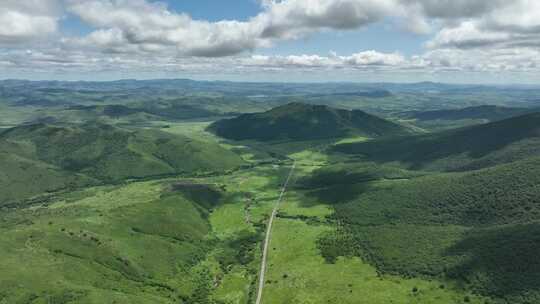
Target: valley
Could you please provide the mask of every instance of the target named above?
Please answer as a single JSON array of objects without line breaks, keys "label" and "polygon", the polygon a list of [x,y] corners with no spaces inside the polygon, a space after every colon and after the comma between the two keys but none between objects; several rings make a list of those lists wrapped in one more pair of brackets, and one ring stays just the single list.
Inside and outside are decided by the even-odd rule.
[{"label": "valley", "polygon": [[540,0],[0,0],[0,304],[540,304]]},{"label": "valley", "polygon": [[[440,109],[414,115],[454,121],[434,129],[387,110],[387,102],[375,111],[361,105],[372,99],[394,99],[412,114],[418,105],[402,101],[415,90],[353,94],[344,89],[332,97],[355,107],[318,104],[329,96],[300,88],[293,99],[266,92],[267,102],[238,100],[223,92],[222,84],[193,83],[189,86],[204,85],[205,95],[155,104],[134,98],[128,102],[114,102],[120,93],[107,90],[106,107],[86,98],[102,93],[63,88],[62,94],[77,94],[82,105],[65,105],[58,91],[46,91],[48,105],[5,105],[0,133],[0,255],[0,303],[201,303],[216,304],[283,303],[510,304],[536,303],[540,298],[538,242],[540,162],[538,157],[539,119],[536,111],[502,107],[457,111]],[[471,111],[489,121],[462,124]],[[233,88],[238,96],[245,89]]]}]

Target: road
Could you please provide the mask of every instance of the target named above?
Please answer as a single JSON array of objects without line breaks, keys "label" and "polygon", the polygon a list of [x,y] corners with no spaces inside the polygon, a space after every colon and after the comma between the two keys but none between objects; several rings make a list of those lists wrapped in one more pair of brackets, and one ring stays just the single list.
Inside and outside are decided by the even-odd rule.
[{"label": "road", "polygon": [[271,216],[268,222],[264,244],[263,250],[263,254],[261,264],[259,280],[258,291],[256,302],[256,304],[262,304],[262,298],[265,281],[265,277],[266,271],[268,250],[271,237],[272,229],[273,222],[276,216],[287,188],[290,180],[294,172],[296,165],[296,161],[294,161],[290,171],[285,182],[282,187],[281,192],[272,212]]}]

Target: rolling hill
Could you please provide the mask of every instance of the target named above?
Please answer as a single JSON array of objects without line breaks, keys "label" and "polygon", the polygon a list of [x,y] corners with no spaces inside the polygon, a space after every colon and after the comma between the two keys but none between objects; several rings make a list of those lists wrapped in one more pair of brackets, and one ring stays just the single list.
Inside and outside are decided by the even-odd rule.
[{"label": "rolling hill", "polygon": [[5,206],[9,205],[17,206],[16,202],[39,194],[61,190],[74,189],[98,183],[98,181],[82,174],[73,174],[55,166],[42,161],[23,157],[16,154],[5,151],[0,151],[0,186],[2,190],[0,193],[0,206]]},{"label": "rolling hill", "polygon": [[130,105],[106,105],[102,106],[98,105],[90,106],[74,106],[69,108],[70,111],[80,111],[82,116],[86,113],[95,115],[96,117],[103,116],[111,118],[122,118],[137,115],[147,115],[153,117],[154,120],[166,119],[173,120],[190,119],[216,116],[220,114],[189,105],[178,104],[170,101],[161,101],[140,105],[136,104]]},{"label": "rolling hill", "polygon": [[[183,80],[123,81],[109,82],[48,82],[0,81],[0,303],[210,303],[215,304],[255,302],[265,231],[279,195],[284,194],[271,233],[263,302],[274,303],[373,303],[466,304],[540,304],[540,114],[511,106],[538,107],[538,89],[430,84],[296,84],[209,82]],[[222,146],[219,137],[203,132],[211,119],[240,116],[215,122],[206,129],[221,137],[246,142],[228,142]],[[414,129],[447,131],[414,134]],[[498,106],[478,106],[486,99]],[[287,189],[281,188],[291,175]],[[403,119],[403,126],[392,119]]]},{"label": "rolling hill", "polygon": [[[12,185],[14,190],[12,196],[9,191],[3,191],[0,202],[27,197],[41,192],[61,189],[70,185],[74,187],[81,183],[86,184],[92,181],[113,182],[131,178],[141,178],[184,173],[189,174],[201,172],[216,172],[230,170],[243,164],[242,158],[232,152],[212,143],[202,143],[187,137],[174,135],[156,130],[130,130],[100,123],[93,122],[82,125],[61,125],[39,124],[22,126],[6,130],[0,133],[0,152],[3,156],[1,179],[4,186]],[[31,187],[24,186],[30,181],[34,181]]]},{"label": "rolling hill", "polygon": [[539,111],[538,107],[530,108],[523,108],[507,107],[492,105],[482,105],[456,109],[446,109],[427,111],[410,111],[397,114],[397,116],[425,130],[433,131],[437,131],[460,128],[470,126],[483,124],[502,120]]},{"label": "rolling hill", "polygon": [[[0,213],[0,253],[3,258],[0,264],[0,299],[7,303],[164,303],[212,303],[215,298],[223,299],[231,295],[217,288],[215,278],[219,277],[225,284],[249,269],[257,238],[254,232],[246,232],[221,240],[212,235],[215,230],[209,218],[212,210],[221,205],[225,197],[231,194],[209,185],[178,184],[170,182],[149,181],[123,185],[94,187],[68,194],[62,194],[50,203],[52,207],[33,210],[23,208]],[[241,288],[232,289],[231,293],[245,288],[246,283],[237,279]]]},{"label": "rolling hill", "polygon": [[518,160],[537,155],[540,151],[540,112],[525,115],[487,124],[454,130],[422,135],[404,137],[397,139],[384,139],[367,142],[337,145],[334,150],[342,153],[360,155],[367,159],[381,163],[399,163],[409,168],[437,171],[463,171],[482,168]]},{"label": "rolling hill", "polygon": [[110,124],[133,125],[148,125],[154,121],[175,121],[191,119],[197,119],[220,116],[221,114],[201,108],[189,105],[185,105],[171,101],[157,101],[139,104],[135,103],[131,104],[85,105],[74,105],[60,109],[45,109],[30,117],[24,124],[49,123],[81,123],[98,120],[104,123]]},{"label": "rolling hill", "polygon": [[338,227],[338,233],[319,239],[319,247],[326,260],[332,263],[340,256],[360,256],[369,261],[384,273],[399,274],[406,277],[417,276],[440,277],[462,282],[471,290],[494,299],[498,303],[537,303],[540,299],[540,263],[537,256],[540,233],[540,193],[537,186],[540,182],[540,158],[537,157],[472,172],[433,174],[416,177],[409,172],[386,168],[382,174],[371,166],[353,165],[336,165],[317,170],[312,177],[300,183],[309,198],[306,203],[323,202],[333,207],[335,213],[332,217]]},{"label": "rolling hill", "polygon": [[513,108],[490,105],[485,105],[483,106],[470,107],[459,109],[454,109],[418,112],[410,113],[406,116],[423,121],[436,120],[455,120],[474,119],[485,120],[491,122],[510,118],[538,111],[538,109],[518,108]]},{"label": "rolling hill", "polygon": [[331,108],[323,105],[310,105],[298,103],[291,103],[263,113],[245,114],[236,118],[217,121],[209,127],[209,130],[222,137],[237,140],[256,140],[261,141],[284,140],[307,140],[336,138],[354,135],[372,137],[401,135],[409,133],[407,129],[399,125],[358,110],[351,111]]}]

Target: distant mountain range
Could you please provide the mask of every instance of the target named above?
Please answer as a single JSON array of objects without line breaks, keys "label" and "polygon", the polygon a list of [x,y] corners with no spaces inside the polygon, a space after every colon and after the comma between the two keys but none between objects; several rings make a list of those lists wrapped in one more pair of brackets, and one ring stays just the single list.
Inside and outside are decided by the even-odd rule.
[{"label": "distant mountain range", "polygon": [[515,91],[521,91],[540,90],[540,86],[523,86],[473,85],[450,84],[430,82],[410,83],[354,83],[350,82],[324,83],[288,83],[266,82],[242,82],[220,81],[199,81],[188,79],[161,79],[145,80],[126,79],[114,81],[103,82],[95,81],[39,81],[17,80],[0,80],[0,93],[6,94],[10,92],[17,93],[33,91],[38,91],[42,93],[51,93],[60,94],[67,91],[79,91],[83,94],[87,91],[97,91],[104,92],[113,91],[148,92],[154,90],[179,90],[193,92],[206,92],[235,93],[243,96],[256,95],[292,95],[321,94],[325,95],[340,94],[356,94],[368,97],[380,97],[381,94],[386,95],[395,92],[401,93],[412,92],[450,92],[501,91],[511,89]]}]

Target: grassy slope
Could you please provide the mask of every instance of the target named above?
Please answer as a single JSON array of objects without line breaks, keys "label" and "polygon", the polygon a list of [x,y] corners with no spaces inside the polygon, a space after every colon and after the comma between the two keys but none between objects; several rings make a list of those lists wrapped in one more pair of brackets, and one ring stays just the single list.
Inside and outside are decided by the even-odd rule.
[{"label": "grassy slope", "polygon": [[480,119],[490,121],[504,120],[509,118],[522,115],[533,112],[535,109],[519,108],[514,108],[486,105],[484,106],[470,107],[459,109],[438,110],[434,111],[416,112],[410,113],[411,117],[422,121],[437,120],[453,120],[476,119]]},{"label": "grassy slope", "polygon": [[[76,303],[230,303],[247,304],[253,294],[259,255],[258,243],[262,234],[261,226],[266,219],[278,194],[279,184],[287,171],[271,166],[261,166],[252,169],[236,171],[231,174],[192,180],[171,179],[132,183],[121,186],[106,186],[65,193],[53,193],[47,204],[31,207],[19,206],[1,213],[0,227],[3,259],[0,263],[0,287],[0,302],[17,303],[35,302]],[[178,163],[182,166],[206,164],[213,169],[228,166],[227,155],[234,155],[233,161],[242,160],[227,150],[211,150],[218,145],[213,136],[203,132],[199,124],[192,125],[176,124],[164,133],[152,130],[139,131],[126,140],[122,137],[126,130],[110,127],[116,131],[105,142],[89,140],[88,150],[79,153],[90,158],[98,156],[103,146],[116,151],[127,143],[131,151],[161,159],[173,158],[192,159],[191,163]],[[78,151],[56,151],[49,146],[40,155],[25,132],[17,132],[17,144],[3,146],[10,152],[20,151],[23,157],[39,155],[55,160],[57,155],[77,155]],[[54,128],[39,131],[47,133],[48,145],[53,145],[58,140],[78,140],[65,135],[75,131]],[[174,144],[165,149],[162,142],[157,148],[148,144],[153,141],[168,141],[172,138]],[[244,146],[244,158],[259,157]],[[194,142],[176,134],[184,134],[203,139]],[[204,186],[193,186],[193,182],[209,185],[214,191]],[[238,147],[225,145],[232,151]],[[220,158],[226,162],[211,160]],[[180,143],[177,138],[187,139]],[[83,170],[88,174],[95,172]]]},{"label": "grassy slope", "polygon": [[[269,256],[269,265],[264,296],[264,302],[276,303],[358,303],[359,299],[364,303],[378,303],[462,303],[466,299],[471,303],[484,303],[485,299],[468,293],[461,287],[443,279],[429,280],[418,278],[407,279],[393,275],[381,275],[376,268],[354,256],[339,257],[331,263],[326,261],[320,243],[330,236],[339,235],[333,222],[327,219],[333,215],[333,210],[329,205],[318,201],[308,193],[291,188],[287,195],[275,224]],[[313,162],[310,153],[296,154],[298,167],[297,174],[294,179],[306,186],[304,177],[324,163],[321,161]],[[384,175],[390,177],[403,170],[394,171],[389,168]],[[367,165],[356,171],[371,170],[373,165]],[[338,178],[336,183],[342,183],[342,178]],[[330,170],[329,175],[336,170]]]},{"label": "grassy slope", "polygon": [[379,136],[387,136],[408,133],[404,127],[361,111],[351,111],[335,109],[325,106],[318,106],[295,103],[275,108],[267,112],[254,114],[245,114],[235,118],[218,121],[210,126],[209,130],[223,137],[238,140],[245,140],[249,139],[262,141],[279,140],[306,140],[341,137],[353,135],[374,137]]},{"label": "grassy slope", "polygon": [[0,193],[0,205],[7,203],[13,203],[42,193],[66,189],[74,189],[89,185],[95,184],[96,180],[80,174],[72,174],[52,165],[39,161],[30,160],[15,154],[0,152],[0,183],[2,190]]},{"label": "grassy slope", "polygon": [[[357,180],[353,179],[344,184],[341,179],[335,180],[332,176],[351,176],[351,169],[329,168],[316,171],[314,180],[307,184],[318,185],[321,179],[328,179],[327,187],[309,192],[306,202],[315,201],[331,204],[335,211],[334,219],[345,226],[338,226],[339,233],[322,239],[320,247],[327,260],[334,261],[341,255],[361,255],[383,271],[408,276],[431,276],[449,278],[465,283],[468,288],[494,298],[503,303],[532,303],[540,300],[540,264],[535,257],[538,247],[538,222],[540,215],[538,192],[540,159],[536,158],[468,173],[437,174],[409,179],[411,175],[402,173],[403,179],[356,184]],[[350,193],[346,196],[332,196],[328,193]]]},{"label": "grassy slope", "polygon": [[484,105],[480,106],[470,107],[455,109],[446,109],[430,111],[414,111],[401,113],[396,116],[409,120],[415,125],[424,129],[433,131],[463,127],[475,125],[502,120],[539,111],[538,109],[524,108],[515,108],[490,105]]},{"label": "grassy slope", "polygon": [[279,184],[287,171],[266,167],[239,172],[231,175],[192,180],[173,179],[133,183],[121,186],[103,186],[57,196],[54,203],[37,208],[12,210],[1,214],[0,229],[1,254],[0,269],[0,302],[15,303],[72,303],[230,303],[247,304],[251,297],[258,267],[259,244],[262,233],[260,226],[267,216],[278,194]]},{"label": "grassy slope", "polygon": [[[144,130],[132,131],[107,125],[93,123],[80,126],[55,126],[43,124],[24,126],[7,130],[0,134],[0,151],[4,156],[1,179],[4,185],[13,185],[13,191],[4,191],[0,198],[2,202],[29,197],[44,191],[51,191],[66,188],[76,188],[77,185],[88,184],[96,179],[107,182],[114,182],[129,178],[140,178],[180,173],[221,172],[235,168],[243,164],[242,159],[236,154],[221,147],[217,144],[198,141],[187,137],[154,130]],[[30,187],[25,188],[23,184],[29,181],[34,181]]]},{"label": "grassy slope", "polygon": [[462,171],[482,168],[502,163],[506,163],[537,155],[540,151],[540,114],[536,113],[487,124],[461,129],[410,137],[406,137],[396,140],[377,140],[369,142],[338,145],[334,149],[342,153],[361,155],[368,159],[382,163],[391,162],[398,162],[412,169]]},{"label": "grassy slope", "polygon": [[197,204],[177,194],[160,198],[160,188],[149,184],[141,184],[136,187],[87,189],[81,198],[72,198],[48,208],[35,211],[23,210],[3,214],[5,220],[2,226],[3,260],[0,265],[2,286],[7,288],[0,293],[2,298],[10,303],[24,303],[40,299],[65,303],[72,301],[79,303],[116,302],[148,303],[171,303],[173,298],[190,297],[198,278],[184,278],[198,262],[204,259],[206,245],[203,241],[210,228],[204,219]]}]

